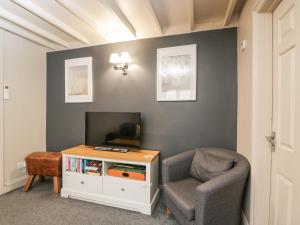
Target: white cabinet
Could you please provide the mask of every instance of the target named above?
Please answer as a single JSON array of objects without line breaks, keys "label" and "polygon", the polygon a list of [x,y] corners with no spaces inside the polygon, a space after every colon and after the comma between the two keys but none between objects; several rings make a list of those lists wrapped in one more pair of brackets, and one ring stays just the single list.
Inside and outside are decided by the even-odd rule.
[{"label": "white cabinet", "polygon": [[[81,200],[102,204],[140,212],[151,215],[152,212],[159,198],[158,177],[159,165],[159,152],[143,150],[135,153],[118,153],[114,152],[112,153],[96,151],[84,146],[78,146],[71,149],[63,151],[63,186],[61,192],[61,196],[67,198],[75,198]],[[108,169],[115,163],[122,163],[126,164],[139,165],[145,167],[145,180],[135,180],[124,177],[117,177],[108,175]],[[101,176],[94,176],[85,173],[79,162],[89,161],[91,160],[101,162]],[[76,158],[76,172],[70,172],[70,157]]]}]

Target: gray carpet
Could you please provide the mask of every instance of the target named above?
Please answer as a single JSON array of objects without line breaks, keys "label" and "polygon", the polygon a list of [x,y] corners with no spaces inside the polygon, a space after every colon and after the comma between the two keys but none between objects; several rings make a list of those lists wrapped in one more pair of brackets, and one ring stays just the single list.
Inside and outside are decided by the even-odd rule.
[{"label": "gray carpet", "polygon": [[30,192],[25,193],[20,189],[14,191],[0,196],[0,225],[179,225],[173,218],[169,218],[164,215],[163,209],[163,205],[160,200],[152,216],[150,216],[135,212],[120,209],[71,199],[64,199],[52,192],[52,181],[47,180],[41,184],[34,184],[33,188]]}]

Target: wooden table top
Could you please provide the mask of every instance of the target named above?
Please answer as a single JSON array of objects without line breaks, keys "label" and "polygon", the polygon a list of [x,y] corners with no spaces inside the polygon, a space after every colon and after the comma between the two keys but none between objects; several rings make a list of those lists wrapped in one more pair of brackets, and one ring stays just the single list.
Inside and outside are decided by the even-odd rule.
[{"label": "wooden table top", "polygon": [[109,151],[102,151],[94,150],[94,148],[83,145],[80,145],[75,147],[68,149],[62,151],[62,154],[75,155],[81,156],[92,157],[108,159],[122,160],[138,162],[144,162],[149,163],[153,161],[159,154],[159,151],[155,150],[141,150],[137,152],[130,152],[124,153]]}]

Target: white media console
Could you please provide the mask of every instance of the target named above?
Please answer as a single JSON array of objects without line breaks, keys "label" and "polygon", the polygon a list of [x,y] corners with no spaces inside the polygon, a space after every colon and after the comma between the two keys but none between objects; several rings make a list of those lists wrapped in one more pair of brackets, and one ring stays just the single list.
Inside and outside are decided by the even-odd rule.
[{"label": "white media console", "polygon": [[[63,174],[62,172],[63,180],[61,195],[62,197],[71,198],[107,205],[140,212],[150,216],[159,198],[158,176],[159,170],[159,151],[142,150],[138,152],[131,152],[125,153],[102,151],[97,151],[90,147],[81,145],[76,147],[62,151],[63,157]],[[137,180],[124,177],[109,176],[108,171],[113,163],[121,163],[125,164],[145,166],[145,180]],[[92,160],[98,162],[101,166],[101,175],[96,176],[89,173],[84,173],[82,167],[86,161]],[[79,169],[74,173],[74,162],[78,168]]]}]

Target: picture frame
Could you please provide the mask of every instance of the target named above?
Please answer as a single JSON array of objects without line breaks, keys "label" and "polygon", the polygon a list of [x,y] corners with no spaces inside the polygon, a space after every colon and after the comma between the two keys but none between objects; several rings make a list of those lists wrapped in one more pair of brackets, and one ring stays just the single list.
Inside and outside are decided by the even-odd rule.
[{"label": "picture frame", "polygon": [[197,70],[197,47],[195,43],[191,45],[177,46],[173,47],[161,48],[157,49],[157,101],[196,101]]},{"label": "picture frame", "polygon": [[69,59],[65,60],[65,103],[74,103],[93,102],[93,74],[92,61],[92,57],[86,57],[82,58]]}]

